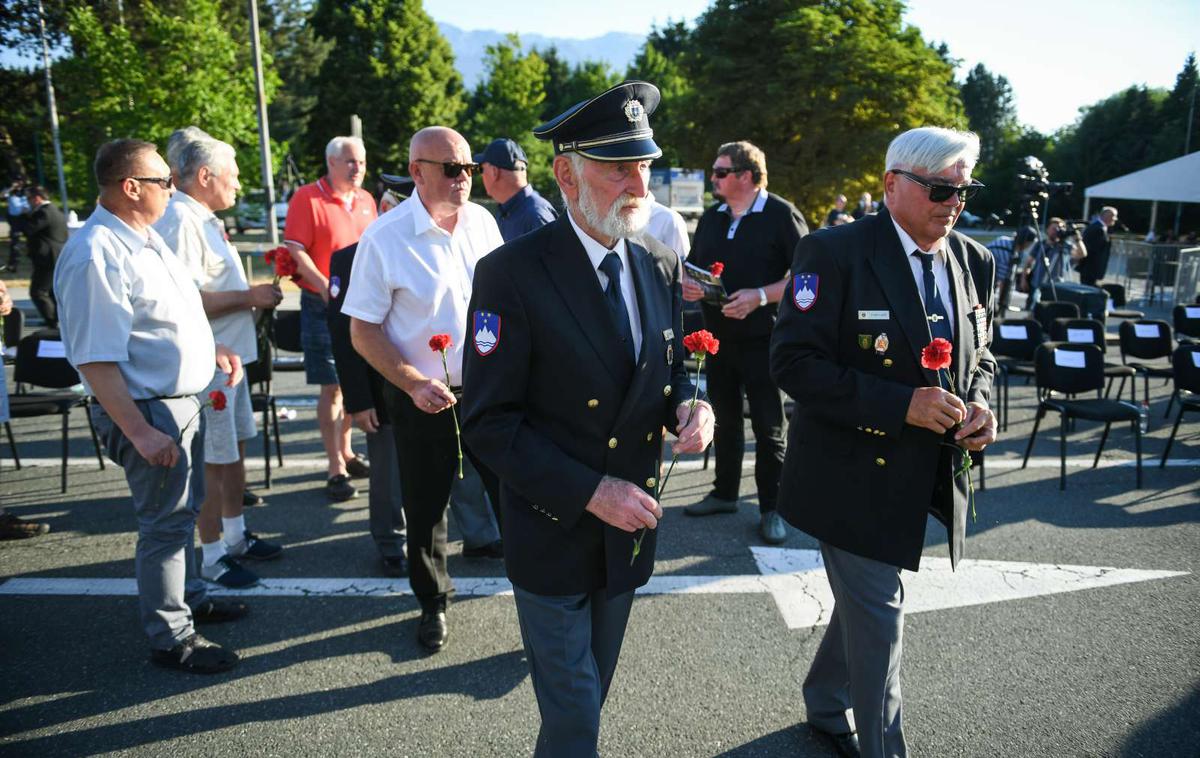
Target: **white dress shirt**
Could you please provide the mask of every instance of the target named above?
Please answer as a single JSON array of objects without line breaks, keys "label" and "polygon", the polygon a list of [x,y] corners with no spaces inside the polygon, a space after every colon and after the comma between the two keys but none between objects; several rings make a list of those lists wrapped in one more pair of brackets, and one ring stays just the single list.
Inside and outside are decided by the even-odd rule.
[{"label": "white dress shirt", "polygon": [[[236,250],[226,237],[223,222],[209,209],[182,191],[175,191],[162,218],[154,224],[154,228],[184,265],[201,291],[215,292],[246,291],[249,286]],[[226,346],[238,354],[244,364],[257,360],[257,342],[252,312],[248,309],[239,309],[209,319],[215,341]]]},{"label": "white dress shirt", "polygon": [[99,204],[82,228],[71,235],[58,260],[53,284],[59,306],[60,327],[68,361],[75,366],[98,362],[116,363],[133,399],[189,395],[203,391],[212,379],[215,366],[215,347],[212,331],[204,312],[197,287],[180,261],[172,254],[154,228],[140,234]]},{"label": "white dress shirt", "polygon": [[[641,357],[642,331],[637,297],[630,266],[626,243],[623,238],[619,238],[611,252],[616,252],[621,263],[620,287],[630,321],[634,344],[634,355]],[[567,215],[574,230],[581,242],[597,276],[602,293],[608,287],[608,276],[598,268],[610,250],[591,237],[579,227],[569,210]]]},{"label": "white dress shirt", "polygon": [[504,243],[493,216],[483,207],[469,201],[459,209],[453,234],[436,225],[414,189],[412,196],[371,224],[360,239],[351,272],[349,290],[341,310],[345,315],[382,326],[386,335],[406,362],[428,378],[446,380],[440,355],[429,348],[429,338],[436,334],[450,334],[452,342],[446,354],[451,386],[460,386],[463,350],[466,343],[473,274],[478,260]]},{"label": "white dress shirt", "polygon": [[932,268],[939,295],[948,318],[949,327],[953,337],[955,332],[956,320],[954,316],[953,297],[950,288],[950,281],[946,258],[946,238],[942,238],[933,249],[926,251],[921,249],[906,231],[892,217],[892,222],[896,230],[912,271],[917,290],[923,305],[925,297],[922,262],[912,254],[917,251],[934,254]]},{"label": "white dress shirt", "polygon": [[652,237],[661,242],[676,253],[681,260],[685,260],[690,250],[690,243],[686,223],[681,214],[669,207],[659,203],[651,195],[647,198],[651,204],[651,216],[642,235]]}]

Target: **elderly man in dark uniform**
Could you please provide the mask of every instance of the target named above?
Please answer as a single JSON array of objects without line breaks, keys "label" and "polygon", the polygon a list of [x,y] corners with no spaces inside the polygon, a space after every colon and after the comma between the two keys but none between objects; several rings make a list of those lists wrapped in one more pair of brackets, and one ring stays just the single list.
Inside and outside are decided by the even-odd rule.
[{"label": "elderly man in dark uniform", "polygon": [[[663,513],[655,498],[664,424],[677,433],[677,452],[700,452],[710,441],[715,417],[702,400],[688,422],[693,387],[682,362],[681,267],[677,254],[638,236],[649,218],[649,162],[661,155],[647,120],[661,97],[654,85],[630,80],[573,107],[533,132],[554,142],[554,174],[570,211],[553,223],[508,243],[479,262],[475,275],[464,383],[464,434],[475,452],[501,479],[505,557],[542,721],[535,756],[595,756],[600,714],[615,669],[635,589],[647,582],[653,570],[656,526]],[[635,536],[642,528],[648,530],[635,557]]]},{"label": "elderly man in dark uniform", "polygon": [[[836,605],[803,688],[810,726],[830,736],[841,755],[905,756],[899,681],[904,598],[900,569],[918,570],[928,513],[947,526],[952,564],[962,557],[969,482],[961,470],[965,450],[979,451],[995,439],[996,420],[988,405],[995,364],[988,347],[994,263],[985,248],[951,229],[978,184],[969,178],[980,148],[976,135],[926,126],[903,133],[889,145],[884,178],[886,209],[846,226],[822,230],[801,241],[772,342],[771,369],[780,386],[796,400],[779,501],[782,517],[818,540]],[[922,367],[922,350],[939,336],[953,344],[952,366],[941,373]]]}]

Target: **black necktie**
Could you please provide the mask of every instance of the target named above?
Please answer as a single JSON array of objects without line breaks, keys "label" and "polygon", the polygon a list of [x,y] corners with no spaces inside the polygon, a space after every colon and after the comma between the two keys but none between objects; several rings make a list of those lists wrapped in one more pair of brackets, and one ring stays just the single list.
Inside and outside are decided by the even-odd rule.
[{"label": "black necktie", "polygon": [[634,341],[628,312],[622,292],[620,278],[622,264],[618,255],[610,250],[600,264],[599,269],[606,275],[608,282],[605,292],[605,299],[614,323],[623,344],[627,350],[627,357],[636,363],[636,356],[634,348]]},{"label": "black necktie", "polygon": [[[920,261],[923,273],[924,305],[930,333],[933,338],[943,338],[948,341],[953,342],[949,318],[939,292],[933,270],[933,254],[924,253],[918,250],[914,253]],[[938,371],[939,381],[944,389],[949,389],[945,374]]]}]

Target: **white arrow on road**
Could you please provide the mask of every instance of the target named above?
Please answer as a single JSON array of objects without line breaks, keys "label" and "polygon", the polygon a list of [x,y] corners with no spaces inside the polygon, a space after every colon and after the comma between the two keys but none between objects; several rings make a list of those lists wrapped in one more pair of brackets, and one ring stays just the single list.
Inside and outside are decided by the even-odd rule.
[{"label": "white arrow on road", "polygon": [[[949,558],[923,558],[921,572],[904,574],[906,613],[918,612],[1004,601],[1180,576],[1189,572],[979,560],[963,560],[956,571],[951,572]],[[724,576],[660,575],[653,578],[638,594],[738,594],[771,593],[788,627],[794,629],[825,624],[834,605],[818,550],[753,547],[752,551],[761,574]],[[259,587],[239,591],[214,589],[213,595],[250,597],[390,597],[412,594],[407,580],[374,578],[265,578]],[[136,596],[135,580],[124,578],[17,578],[0,583],[0,596]],[[458,595],[471,596],[508,595],[513,589],[504,577],[454,578]]]}]

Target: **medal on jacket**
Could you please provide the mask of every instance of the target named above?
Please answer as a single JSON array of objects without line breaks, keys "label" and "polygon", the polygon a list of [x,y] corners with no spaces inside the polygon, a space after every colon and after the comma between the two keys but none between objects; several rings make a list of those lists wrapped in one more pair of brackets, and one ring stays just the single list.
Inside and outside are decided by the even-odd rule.
[{"label": "medal on jacket", "polygon": [[889,346],[889,340],[886,333],[880,333],[874,342],[874,348],[876,353],[881,356],[885,354]]}]

